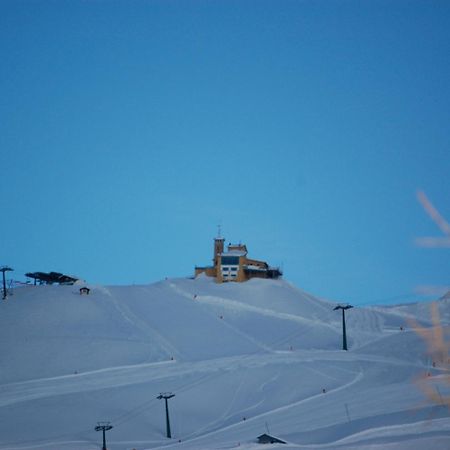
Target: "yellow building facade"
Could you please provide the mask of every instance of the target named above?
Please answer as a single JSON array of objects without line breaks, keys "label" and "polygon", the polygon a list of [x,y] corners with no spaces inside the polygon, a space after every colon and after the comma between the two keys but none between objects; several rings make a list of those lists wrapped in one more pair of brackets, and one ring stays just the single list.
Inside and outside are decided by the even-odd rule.
[{"label": "yellow building facade", "polygon": [[283,275],[278,267],[270,267],[267,262],[249,258],[247,248],[245,244],[229,244],[225,252],[225,239],[220,237],[214,238],[213,261],[213,266],[195,266],[195,277],[203,273],[210,277],[214,277],[218,283],[229,282],[243,282],[253,278],[268,278],[277,279]]}]

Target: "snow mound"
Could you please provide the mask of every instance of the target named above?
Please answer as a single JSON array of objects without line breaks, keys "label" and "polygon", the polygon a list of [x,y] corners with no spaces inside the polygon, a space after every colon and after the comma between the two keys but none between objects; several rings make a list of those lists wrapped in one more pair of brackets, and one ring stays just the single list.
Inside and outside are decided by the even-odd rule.
[{"label": "snow mound", "polygon": [[[79,286],[28,286],[16,289],[13,295],[0,305],[0,347],[2,358],[0,377],[0,449],[97,449],[102,438],[93,429],[98,421],[109,420],[114,427],[107,435],[109,449],[142,449],[166,446],[189,449],[259,448],[255,438],[269,430],[288,443],[281,448],[414,448],[415,442],[435,448],[449,448],[450,411],[429,394],[431,386],[444,402],[449,395],[448,367],[433,360],[423,339],[412,327],[413,322],[429,328],[432,324],[429,304],[402,305],[385,307],[355,308],[346,312],[349,352],[342,351],[342,325],[340,312],[333,310],[335,303],[314,297],[282,280],[251,280],[245,283],[216,284],[206,276],[195,279],[168,279],[151,285],[135,286],[90,286],[90,295],[80,295]],[[169,401],[173,440],[165,438],[164,404],[156,399],[157,394],[171,390],[176,396]],[[439,302],[441,326],[449,327],[450,301],[444,299]]]}]

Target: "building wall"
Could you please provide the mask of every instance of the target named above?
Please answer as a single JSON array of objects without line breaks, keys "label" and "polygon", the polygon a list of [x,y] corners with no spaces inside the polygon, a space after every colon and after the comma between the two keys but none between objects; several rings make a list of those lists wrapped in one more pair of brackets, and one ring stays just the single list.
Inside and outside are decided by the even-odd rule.
[{"label": "building wall", "polygon": [[228,281],[234,281],[238,282],[245,281],[245,276],[242,268],[244,256],[236,256],[233,258],[237,258],[237,263],[229,264],[223,264],[222,257],[223,256],[219,256],[217,269],[216,271],[217,275],[216,276],[217,282],[221,283]]},{"label": "building wall", "polygon": [[219,263],[219,257],[224,251],[224,245],[225,239],[223,238],[215,238],[214,241],[213,265],[212,266],[217,267]]},{"label": "building wall", "polygon": [[246,278],[246,280],[248,280],[252,278],[261,278],[265,279],[268,278],[266,273],[264,272],[257,272],[255,271],[250,274],[248,273],[245,274]]},{"label": "building wall", "polygon": [[263,261],[246,258],[246,262],[243,264],[256,266],[262,268],[268,268],[268,264],[267,263]]},{"label": "building wall", "polygon": [[195,267],[195,277],[203,273],[210,277],[216,277],[216,275],[217,271],[215,267]]}]

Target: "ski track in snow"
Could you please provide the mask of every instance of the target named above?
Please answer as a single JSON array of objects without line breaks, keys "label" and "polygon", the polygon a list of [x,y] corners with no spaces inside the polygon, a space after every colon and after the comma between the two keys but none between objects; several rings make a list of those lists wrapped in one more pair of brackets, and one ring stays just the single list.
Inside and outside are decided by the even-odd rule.
[{"label": "ski track in snow", "polygon": [[[249,366],[262,366],[268,363],[266,356],[258,357],[252,356],[248,358],[244,356],[221,358],[197,362],[182,362],[170,361],[109,368],[72,375],[61,376],[0,385],[0,406],[51,396],[90,391],[99,389],[130,385],[166,378],[183,376],[197,372],[216,372],[220,370],[229,370],[245,365],[244,357]],[[285,358],[278,358],[276,363],[291,363]]]},{"label": "ski track in snow", "polygon": [[433,431],[447,434],[450,444],[450,424],[447,419],[436,419],[434,422],[430,421],[426,422],[422,421],[398,425],[399,424],[371,428],[357,432],[338,440],[334,442],[335,445],[342,446],[356,443],[361,446],[361,442],[372,438],[382,439],[388,435],[390,439],[394,436],[401,436],[405,434],[405,431],[412,435],[420,435],[418,437],[425,431]]},{"label": "ski track in snow", "polygon": [[[275,408],[247,419],[244,423],[248,424],[261,421],[261,419],[270,417],[294,408],[300,405],[313,401],[317,398],[322,397],[323,393],[319,393],[292,403]],[[237,427],[242,426],[243,422],[239,422],[221,428],[191,439],[186,439],[185,443],[190,444],[198,440],[206,439],[217,434],[225,433]],[[351,381],[333,389],[329,389],[328,395],[344,390],[359,382],[363,379],[363,373],[362,371],[355,374],[355,376]]]},{"label": "ski track in snow", "polygon": [[[272,348],[257,340],[248,334],[240,330],[225,320],[221,318],[221,324],[226,327],[230,329],[236,334],[242,337],[256,346],[263,350],[269,352],[273,352]],[[185,298],[193,302],[193,295],[183,290],[172,283],[168,284],[176,293]],[[217,317],[212,314],[203,308],[203,312],[209,315],[213,319],[217,320]],[[199,301],[203,296],[198,295],[195,300],[197,304],[201,304],[203,302]]]},{"label": "ski track in snow", "polygon": [[[309,324],[312,320],[299,316],[288,313],[278,312],[270,309],[257,307],[237,301],[209,295],[199,295],[196,299],[200,302],[217,305],[236,311],[244,311],[254,313],[261,315],[295,322],[303,324]],[[324,325],[335,330],[336,328],[331,325],[326,323],[321,323]]]},{"label": "ski track in snow", "polygon": [[[218,426],[223,422],[229,418],[229,413],[232,409],[232,407],[245,381],[241,378],[240,384],[234,393],[225,412],[219,417],[208,423],[199,429],[187,436],[184,436],[184,440],[187,441],[201,435],[206,431]],[[243,377],[246,375],[243,373]]]},{"label": "ski track in snow", "polygon": [[[281,312],[266,308],[263,308],[226,298],[217,296],[200,294],[196,296],[196,301],[200,303],[205,303],[213,305],[217,305],[236,311],[244,311],[254,313],[261,315],[295,322],[303,324],[308,324],[312,321],[315,322],[318,320],[314,320],[297,315]],[[180,288],[173,283],[169,285],[174,291],[185,298],[192,299],[192,294]],[[320,321],[322,325],[327,326],[334,331],[336,327],[330,324]],[[321,305],[320,305],[328,314],[331,312]],[[306,295],[310,301],[310,296]]]},{"label": "ski track in snow", "polygon": [[181,356],[176,348],[166,339],[160,334],[132,312],[129,307],[128,308],[124,302],[121,302],[112,294],[110,289],[103,287],[101,290],[105,295],[109,297],[117,311],[125,321],[131,324],[133,328],[137,328],[146,336],[148,336],[149,340],[156,340],[158,343],[168,355],[172,355],[179,360]]},{"label": "ski track in snow", "polygon": [[[76,374],[10,383],[0,385],[0,407],[20,402],[33,400],[39,398],[89,391],[148,382],[166,378],[178,377],[194,373],[211,373],[223,370],[234,370],[247,367],[261,367],[271,364],[306,364],[319,361],[328,362],[335,361],[353,363],[364,361],[368,362],[419,368],[423,370],[423,366],[374,355],[365,355],[335,352],[300,351],[298,352],[284,352],[272,354],[241,355],[234,357],[227,357],[195,362],[185,362],[169,361],[114,367]],[[323,376],[330,377],[327,373],[323,372]]]}]

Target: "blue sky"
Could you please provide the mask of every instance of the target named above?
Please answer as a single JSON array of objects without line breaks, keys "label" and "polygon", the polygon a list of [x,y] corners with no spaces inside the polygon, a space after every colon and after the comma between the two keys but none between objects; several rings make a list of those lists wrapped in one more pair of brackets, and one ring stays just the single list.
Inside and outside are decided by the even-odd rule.
[{"label": "blue sky", "polygon": [[450,1],[261,1],[147,1],[0,1],[0,128],[2,212],[0,247],[1,263],[14,267],[17,280],[27,271],[57,271],[79,275],[92,283],[113,284],[149,283],[167,277],[192,276],[194,266],[208,264],[212,257],[212,241],[220,222],[226,241],[247,243],[250,255],[283,267],[286,279],[315,295],[356,304],[414,300],[417,285],[450,285],[450,248],[421,249],[413,244],[416,237],[443,235],[416,200],[416,190],[422,189],[445,218],[450,221]]}]

